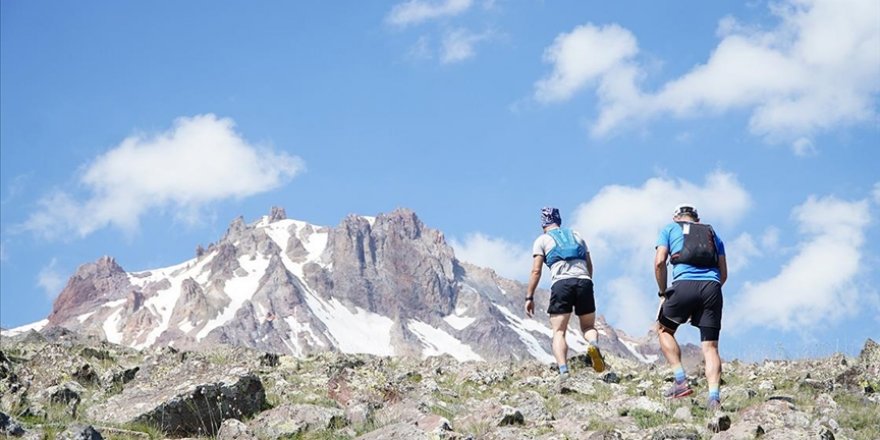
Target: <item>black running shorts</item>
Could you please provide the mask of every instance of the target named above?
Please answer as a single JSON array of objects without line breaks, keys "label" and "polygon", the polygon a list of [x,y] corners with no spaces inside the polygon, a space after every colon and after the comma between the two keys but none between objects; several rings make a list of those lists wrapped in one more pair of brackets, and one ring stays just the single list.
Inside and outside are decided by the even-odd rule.
[{"label": "black running shorts", "polygon": [[700,328],[701,332],[701,341],[717,341],[721,327],[723,299],[720,283],[713,281],[679,280],[673,283],[672,287],[666,291],[666,299],[661,308],[658,319],[661,325],[673,331],[680,325],[690,320],[693,326]]},{"label": "black running shorts", "polygon": [[579,316],[595,312],[595,305],[593,284],[591,280],[587,279],[570,278],[557,281],[551,286],[551,294],[547,313],[551,315],[560,314],[570,314],[574,308],[575,314]]}]

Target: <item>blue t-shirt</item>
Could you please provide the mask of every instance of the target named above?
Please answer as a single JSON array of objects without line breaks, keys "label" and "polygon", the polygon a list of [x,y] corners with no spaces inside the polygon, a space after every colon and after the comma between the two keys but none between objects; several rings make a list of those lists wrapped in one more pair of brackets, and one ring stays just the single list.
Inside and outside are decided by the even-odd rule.
[{"label": "blue t-shirt", "polygon": [[[720,282],[720,272],[718,268],[701,268],[685,264],[675,264],[673,267],[673,281],[684,280],[716,281]],[[681,251],[684,244],[684,236],[682,230],[682,226],[674,222],[665,226],[659,235],[656,246],[663,246],[668,249],[670,255]],[[718,256],[725,256],[724,244],[717,234],[714,234],[716,248]]]}]

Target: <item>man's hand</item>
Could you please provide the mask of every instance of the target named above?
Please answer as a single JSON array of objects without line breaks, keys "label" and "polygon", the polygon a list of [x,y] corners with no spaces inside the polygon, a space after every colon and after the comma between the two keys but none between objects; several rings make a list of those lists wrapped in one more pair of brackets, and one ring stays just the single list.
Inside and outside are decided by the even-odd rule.
[{"label": "man's hand", "polygon": [[531,318],[534,314],[534,300],[527,300],[525,304],[525,311],[527,316]]}]

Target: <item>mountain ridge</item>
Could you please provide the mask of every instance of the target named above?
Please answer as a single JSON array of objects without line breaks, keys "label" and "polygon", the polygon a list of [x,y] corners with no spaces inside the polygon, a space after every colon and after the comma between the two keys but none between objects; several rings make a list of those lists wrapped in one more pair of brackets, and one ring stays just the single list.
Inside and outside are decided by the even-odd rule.
[{"label": "mountain ridge", "polygon": [[[188,349],[219,344],[240,345],[260,350],[303,356],[326,350],[389,356],[428,356],[448,354],[461,361],[512,358],[533,358],[552,363],[549,347],[550,333],[545,312],[548,293],[542,289],[538,296],[538,315],[532,320],[523,315],[520,296],[509,293],[525,291],[525,284],[498,276],[496,272],[457,259],[442,232],[425,226],[412,210],[400,209],[373,217],[348,215],[334,228],[288,219],[284,208],[273,207],[269,214],[249,224],[240,216],[232,221],[221,239],[205,247],[197,246],[194,258],[168,267],[128,273],[109,255],[80,266],[56,299],[45,326],[59,326],[138,349],[168,345]],[[608,325],[601,316],[597,321],[602,348],[641,362],[655,362],[662,356],[651,335],[635,339]],[[574,330],[567,337],[575,354],[586,347]],[[688,346],[684,350],[693,364],[700,357],[698,347]]]}]

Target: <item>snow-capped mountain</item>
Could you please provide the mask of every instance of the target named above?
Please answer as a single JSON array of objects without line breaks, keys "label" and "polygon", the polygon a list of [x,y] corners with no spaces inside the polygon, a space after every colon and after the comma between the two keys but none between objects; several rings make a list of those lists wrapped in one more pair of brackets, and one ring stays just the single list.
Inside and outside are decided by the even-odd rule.
[{"label": "snow-capped mountain", "polygon": [[[409,210],[398,210],[375,217],[347,216],[338,227],[324,227],[286,218],[283,208],[273,208],[271,214],[247,225],[241,217],[232,222],[223,238],[206,248],[199,246],[193,259],[166,268],[128,273],[110,256],[81,266],[58,296],[47,320],[3,333],[7,336],[24,330],[60,326],[138,349],[168,345],[188,349],[224,344],[242,345],[262,350],[302,356],[328,350],[394,356],[430,356],[448,354],[459,360],[536,358],[551,363],[549,319],[541,311],[534,319],[526,318],[521,307],[526,285],[499,277],[495,272],[457,260],[441,232],[428,228]],[[603,348],[620,355],[648,363],[658,359],[660,352],[649,338],[633,339],[611,328],[600,318],[598,324]],[[568,339],[574,351],[585,351],[584,342],[572,331]],[[546,309],[547,291],[537,294],[537,310]]]}]

